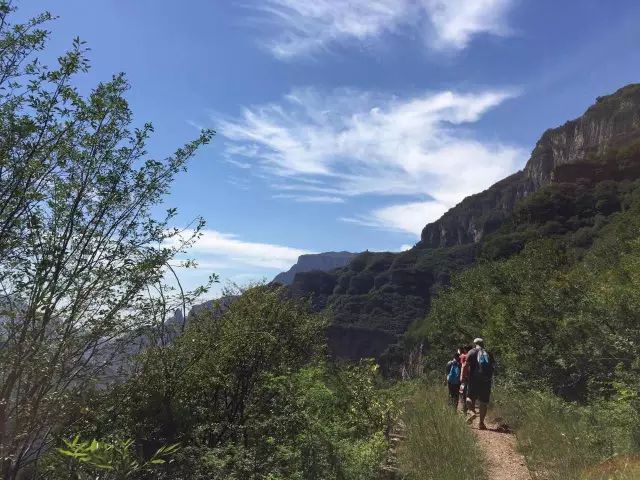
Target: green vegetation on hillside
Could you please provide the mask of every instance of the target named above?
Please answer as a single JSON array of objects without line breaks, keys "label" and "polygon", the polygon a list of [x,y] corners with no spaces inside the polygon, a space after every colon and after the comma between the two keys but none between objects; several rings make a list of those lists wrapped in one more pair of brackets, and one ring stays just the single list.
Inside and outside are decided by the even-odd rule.
[{"label": "green vegetation on hillside", "polygon": [[[247,289],[222,308],[203,309],[186,319],[186,309],[208,286],[185,292],[173,280],[176,265],[197,239],[205,223],[197,218],[185,232],[175,227],[176,209],[157,216],[173,181],[200,146],[207,144],[214,134],[207,130],[163,160],[149,158],[145,146],[153,131],[149,123],[136,128],[126,98],[129,83],[119,74],[84,94],[74,87],[75,78],[88,69],[85,46],[77,39],[52,68],[35,58],[46,47],[48,12],[23,24],[11,24],[12,3],[0,0],[0,377],[0,473],[4,479],[159,479],[375,480],[389,448],[389,433],[398,421],[401,390],[380,375],[373,360],[342,364],[329,358],[325,346],[329,322],[336,338],[347,332],[382,332],[375,342],[346,342],[344,357],[378,356],[414,322],[403,342],[382,356],[386,366],[400,364],[416,344],[428,347],[427,367],[441,370],[453,347],[481,334],[498,359],[500,392],[495,406],[515,428],[532,469],[555,478],[580,478],[606,460],[632,458],[640,449],[640,359],[640,220],[639,151],[637,142],[556,170],[557,182],[529,195],[515,207],[509,202],[526,194],[521,173],[465,202],[439,226],[453,227],[441,249],[426,243],[400,254],[365,252],[339,271],[300,273],[290,290],[260,284]],[[408,438],[399,453],[409,479],[482,477],[481,459],[464,424],[435,389],[415,394],[404,413]],[[595,107],[599,115],[616,106],[609,97]],[[469,226],[478,219],[483,239]],[[177,305],[182,309],[182,319],[171,315]],[[296,297],[312,293],[309,303]],[[638,95],[635,86],[624,94]]]},{"label": "green vegetation on hillside", "polygon": [[[434,299],[429,316],[412,326],[407,336],[409,342],[425,341],[429,351],[428,365],[442,365],[449,357],[452,346],[467,342],[475,336],[482,336],[498,359],[498,383],[524,395],[519,397],[513,393],[505,396],[504,407],[520,430],[522,444],[533,466],[543,471],[562,459],[546,457],[558,449],[542,449],[550,435],[571,435],[565,456],[575,455],[581,462],[553,478],[580,478],[581,470],[618,455],[637,453],[640,449],[640,364],[636,353],[640,334],[640,197],[635,183],[602,182],[595,187],[558,185],[544,189],[520,205],[509,228],[518,232],[518,223],[534,233],[521,252],[506,259],[486,260],[454,277],[451,286]],[[548,392],[558,397],[539,397],[525,392]],[[548,413],[546,422],[541,417]]]},{"label": "green vegetation on hillside", "polygon": [[[245,291],[219,319],[204,311],[190,322],[184,333],[168,346],[150,347],[139,356],[134,374],[124,382],[92,393],[65,435],[104,439],[132,438],[145,455],[152,455],[159,446],[178,444],[179,450],[154,478],[223,479],[374,479],[388,447],[384,433],[395,416],[395,404],[389,390],[380,385],[375,364],[367,362],[343,367],[326,364],[323,355],[323,319],[309,312],[305,305],[283,299],[281,290],[259,285]],[[78,468],[74,462],[67,463],[68,468],[59,468],[60,462],[52,462],[58,466],[47,478],[65,480]]]}]

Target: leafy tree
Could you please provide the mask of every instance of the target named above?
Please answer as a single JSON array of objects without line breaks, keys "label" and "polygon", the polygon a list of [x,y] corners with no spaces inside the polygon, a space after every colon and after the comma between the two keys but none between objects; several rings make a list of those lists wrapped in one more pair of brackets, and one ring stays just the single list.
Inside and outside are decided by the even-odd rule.
[{"label": "leafy tree", "polygon": [[208,130],[164,160],[150,159],[144,146],[153,130],[150,124],[133,129],[131,112],[124,96],[129,86],[122,73],[99,85],[84,97],[73,86],[74,77],[88,68],[85,45],[76,39],[70,51],[60,57],[52,70],[39,61],[36,54],[45,48],[48,32],[44,26],[52,17],[48,12],[22,24],[12,24],[10,18],[14,9],[8,1],[0,5],[0,442],[0,467],[5,479],[12,480],[23,465],[36,457],[46,447],[53,431],[70,418],[88,384],[105,381],[103,376],[120,344],[129,332],[151,321],[158,295],[149,295],[150,289],[160,288],[169,261],[193,243],[204,223],[199,218],[186,237],[170,225],[177,213],[171,208],[164,218],[155,219],[151,209],[161,202],[176,174],[183,170],[196,149],[209,141],[213,133]]},{"label": "leafy tree", "polygon": [[594,245],[586,255],[577,257],[571,254],[566,242],[548,239],[530,242],[521,253],[507,260],[485,262],[457,276],[451,287],[437,297],[427,318],[412,327],[411,336],[427,339],[433,364],[444,362],[452,347],[479,335],[483,336],[499,359],[503,378],[524,388],[548,388],[566,398],[584,400],[616,397],[621,391],[618,384],[637,374],[639,365],[632,353],[638,348],[640,308],[638,293],[640,269],[640,244],[637,239],[640,232],[640,203],[636,199],[624,212],[616,214],[608,225],[600,230]]},{"label": "leafy tree", "polygon": [[380,381],[374,364],[339,367],[324,361],[324,318],[310,312],[308,305],[284,297],[281,289],[259,285],[242,292],[223,313],[215,306],[191,319],[184,333],[170,345],[151,347],[140,355],[138,368],[128,381],[109,390],[97,392],[97,398],[88,405],[76,427],[85,438],[133,438],[148,456],[161,445],[180,443],[181,450],[163,472],[168,478],[213,479],[361,479],[374,478],[387,445],[384,432],[395,410],[394,400]]}]

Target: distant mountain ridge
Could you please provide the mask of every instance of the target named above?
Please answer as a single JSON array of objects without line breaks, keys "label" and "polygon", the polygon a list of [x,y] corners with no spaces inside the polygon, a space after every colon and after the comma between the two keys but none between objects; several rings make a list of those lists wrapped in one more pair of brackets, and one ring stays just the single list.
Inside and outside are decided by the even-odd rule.
[{"label": "distant mountain ridge", "polygon": [[[290,296],[311,297],[315,309],[329,311],[332,319],[328,335],[330,348],[334,355],[353,359],[393,354],[392,344],[406,332],[412,322],[427,315],[433,295],[449,283],[451,275],[474,264],[481,257],[503,258],[519,251],[529,239],[585,228],[585,221],[600,225],[623,205],[603,208],[606,192],[611,189],[627,188],[630,182],[640,178],[640,84],[632,84],[597,100],[581,117],[544,132],[536,144],[524,169],[498,182],[483,192],[466,198],[436,221],[425,226],[418,244],[406,252],[365,252],[352,259],[348,265],[329,272],[313,271],[297,273],[288,289]],[[562,192],[562,185],[588,192],[594,202],[587,210],[589,219],[562,217],[573,197]],[[555,185],[557,191],[544,192]]]},{"label": "distant mountain ridge", "polygon": [[345,251],[339,252],[326,252],[315,254],[307,254],[299,256],[297,262],[288,271],[279,273],[273,280],[273,282],[285,285],[290,285],[293,281],[296,273],[316,270],[325,272],[337,268],[344,267],[359,254]]}]

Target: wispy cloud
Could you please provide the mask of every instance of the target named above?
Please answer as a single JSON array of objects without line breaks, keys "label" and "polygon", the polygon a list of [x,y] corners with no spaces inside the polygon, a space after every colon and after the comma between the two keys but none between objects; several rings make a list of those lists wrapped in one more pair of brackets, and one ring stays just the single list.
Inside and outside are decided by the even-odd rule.
[{"label": "wispy cloud", "polygon": [[341,43],[375,39],[387,33],[396,33],[410,29],[420,31],[428,48],[439,51],[457,51],[466,48],[474,36],[484,34],[504,36],[509,34],[506,17],[514,0],[302,0],[264,0],[258,8],[271,22],[278,33],[266,44],[276,58],[285,59],[319,52]]},{"label": "wispy cloud", "polygon": [[321,195],[315,195],[293,194],[277,194],[272,197],[275,198],[289,199],[299,203],[344,203],[345,199],[337,196]]},{"label": "wispy cloud", "polygon": [[[313,252],[302,249],[274,244],[247,241],[240,238],[236,235],[207,229],[203,231],[196,244],[190,249],[190,253],[197,258],[199,266],[204,269],[213,269],[234,266],[234,268],[251,267],[262,269],[282,270],[287,269],[296,262],[299,256]],[[188,238],[191,232],[187,231],[183,234]]]},{"label": "wispy cloud", "polygon": [[221,132],[234,145],[251,145],[250,149],[234,149],[243,153],[242,161],[253,163],[273,179],[273,188],[292,198],[340,199],[365,195],[401,195],[414,197],[409,203],[391,205],[348,220],[417,234],[428,221],[434,220],[466,196],[480,191],[517,169],[528,155],[519,148],[493,141],[483,141],[472,134],[469,127],[487,112],[515,94],[509,89],[472,92],[431,92],[404,99],[378,93],[349,90],[323,92],[312,89],[297,89],[286,96],[281,103],[246,107],[238,120],[223,122]]},{"label": "wispy cloud", "polygon": [[341,220],[352,223],[389,230],[394,230],[419,235],[427,222],[437,219],[445,213],[448,208],[446,205],[437,201],[428,201],[424,202],[414,202],[392,205],[375,210],[364,216],[356,217],[345,217]]}]

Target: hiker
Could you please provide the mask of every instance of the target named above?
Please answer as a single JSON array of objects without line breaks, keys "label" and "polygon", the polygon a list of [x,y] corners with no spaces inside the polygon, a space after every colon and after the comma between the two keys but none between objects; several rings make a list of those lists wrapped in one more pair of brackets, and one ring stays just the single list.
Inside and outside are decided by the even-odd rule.
[{"label": "hiker", "polygon": [[469,377],[467,397],[467,407],[472,413],[468,420],[469,424],[476,416],[476,400],[479,404],[479,410],[480,416],[479,429],[484,430],[487,428],[485,422],[488,404],[490,399],[491,387],[495,364],[493,357],[484,347],[484,342],[482,338],[476,338],[473,343],[476,346],[468,352],[466,359],[469,369]]},{"label": "hiker", "polygon": [[468,386],[469,368],[467,361],[467,355],[468,351],[472,349],[472,346],[460,346],[458,350],[461,367],[460,386],[460,394],[463,400],[462,403],[462,410],[466,415],[467,409],[467,402],[466,402]]},{"label": "hiker", "polygon": [[446,382],[448,386],[450,400],[452,405],[456,410],[458,405],[460,390],[461,363],[460,362],[459,355],[456,351],[451,361],[448,362],[446,366]]}]

